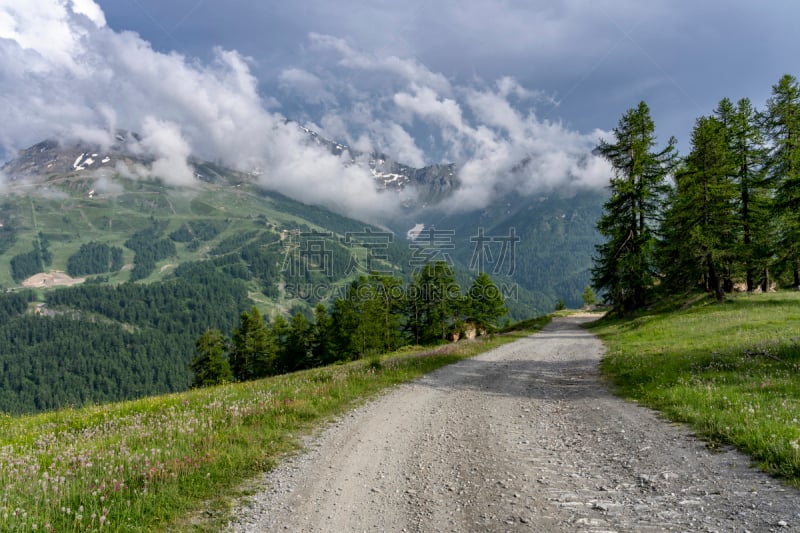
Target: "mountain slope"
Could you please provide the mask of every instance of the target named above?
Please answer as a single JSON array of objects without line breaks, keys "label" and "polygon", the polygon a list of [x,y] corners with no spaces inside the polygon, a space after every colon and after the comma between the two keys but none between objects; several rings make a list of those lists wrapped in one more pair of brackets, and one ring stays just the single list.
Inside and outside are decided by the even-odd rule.
[{"label": "mountain slope", "polygon": [[[190,381],[188,365],[195,353],[194,340],[209,327],[229,333],[243,311],[255,305],[267,316],[309,313],[318,302],[329,303],[342,296],[351,279],[377,269],[407,279],[428,260],[449,260],[462,287],[467,287],[479,270],[489,271],[503,292],[514,320],[550,311],[559,297],[571,305],[579,305],[597,235],[593,227],[603,196],[597,193],[582,193],[569,198],[508,198],[485,210],[453,214],[443,210],[458,181],[452,164],[413,169],[375,153],[367,158],[378,188],[400,191],[409,186],[424,193],[381,228],[257,187],[255,175],[195,159],[188,161],[199,180],[192,188],[176,187],[126,171],[153,162],[136,150],[137,136],[120,133],[119,143],[107,150],[83,143],[69,146],[47,141],[33,146],[2,167],[7,180],[0,202],[0,287],[12,290],[0,298],[0,411],[22,412],[121,399],[185,389]],[[310,135],[310,142],[330,143],[328,149],[345,151],[346,147]]]}]

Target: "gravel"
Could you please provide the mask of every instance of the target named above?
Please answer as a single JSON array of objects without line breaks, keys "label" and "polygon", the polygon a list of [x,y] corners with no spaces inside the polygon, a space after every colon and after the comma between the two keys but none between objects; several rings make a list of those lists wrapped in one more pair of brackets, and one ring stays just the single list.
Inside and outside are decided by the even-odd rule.
[{"label": "gravel", "polygon": [[597,366],[604,350],[601,342],[579,326],[585,317],[557,318],[540,333],[442,369],[412,383],[400,386],[331,423],[308,441],[305,451],[288,459],[264,477],[256,494],[241,503],[229,531],[252,532],[275,530],[329,532],[360,531],[708,531],[800,531],[800,492],[752,468],[748,458],[732,450],[710,451],[683,426],[667,422],[652,411],[613,396],[599,379]]}]

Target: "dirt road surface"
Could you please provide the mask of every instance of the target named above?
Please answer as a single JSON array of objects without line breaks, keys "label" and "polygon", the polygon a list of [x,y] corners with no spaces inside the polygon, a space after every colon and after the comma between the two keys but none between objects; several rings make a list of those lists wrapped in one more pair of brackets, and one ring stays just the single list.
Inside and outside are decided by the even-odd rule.
[{"label": "dirt road surface", "polygon": [[263,478],[263,488],[239,509],[232,532],[283,531],[347,532],[352,531],[636,531],[800,531],[800,493],[751,468],[747,458],[733,451],[711,452],[685,428],[665,421],[649,410],[612,396],[599,378],[597,366],[604,349],[601,343],[578,325],[587,318],[559,318],[538,334],[443,369],[392,391],[340,418],[308,442],[308,450],[290,459]]}]

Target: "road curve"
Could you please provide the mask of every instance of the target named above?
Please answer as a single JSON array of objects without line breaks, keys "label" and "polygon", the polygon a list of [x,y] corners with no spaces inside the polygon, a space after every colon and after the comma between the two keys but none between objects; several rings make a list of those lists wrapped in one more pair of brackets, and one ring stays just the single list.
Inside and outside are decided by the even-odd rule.
[{"label": "road curve", "polygon": [[237,510],[231,532],[290,531],[339,532],[358,531],[800,531],[800,493],[749,467],[748,459],[733,451],[712,453],[684,427],[666,422],[651,411],[613,396],[598,379],[597,364],[604,350],[601,342],[579,326],[585,317],[558,318],[538,334],[442,369],[412,383],[400,386],[332,423],[309,442],[307,451],[292,457],[264,477],[261,489]]}]

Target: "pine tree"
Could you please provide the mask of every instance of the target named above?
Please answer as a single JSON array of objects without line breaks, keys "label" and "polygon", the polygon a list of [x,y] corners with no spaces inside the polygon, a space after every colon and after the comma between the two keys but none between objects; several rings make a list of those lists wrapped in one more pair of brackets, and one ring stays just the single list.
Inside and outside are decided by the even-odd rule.
[{"label": "pine tree", "polygon": [[462,300],[459,286],[456,282],[454,271],[445,261],[438,261],[426,264],[420,272],[415,274],[409,287],[406,306],[409,311],[409,324],[417,343],[428,343],[447,339],[447,335],[460,317]]},{"label": "pine tree", "polygon": [[673,240],[665,246],[678,250],[679,261],[671,257],[672,265],[665,265],[670,286],[691,286],[697,280],[690,277],[703,271],[706,288],[712,292],[719,301],[724,299],[722,280],[722,266],[730,263],[735,256],[735,238],[737,225],[734,208],[737,191],[731,176],[732,160],[728,145],[727,130],[721,121],[713,117],[701,117],[697,121],[692,134],[692,151],[686,159],[685,166],[675,175],[676,185],[675,194],[664,224],[664,235]]},{"label": "pine tree", "polygon": [[655,244],[655,229],[658,225],[662,202],[667,191],[665,178],[675,164],[675,139],[671,137],[665,149],[654,151],[656,145],[655,128],[648,106],[642,101],[636,109],[630,109],[623,115],[614,131],[615,143],[602,141],[596,151],[609,161],[614,172],[610,182],[611,196],[604,206],[604,211],[598,223],[598,230],[607,239],[605,243],[597,246],[592,277],[594,287],[604,293],[607,300],[619,311],[626,312],[644,305],[654,284],[656,273]]},{"label": "pine tree", "polygon": [[768,176],[775,189],[775,205],[781,216],[781,256],[788,262],[793,273],[793,282],[795,287],[800,289],[800,86],[794,76],[786,75],[772,88],[772,97],[768,100],[764,123],[771,147],[768,163]]},{"label": "pine tree", "polygon": [[[334,301],[331,316],[332,339],[335,351],[341,360],[347,360],[356,357],[360,352],[357,331],[359,325],[360,317],[359,311],[356,307],[355,302],[349,298],[338,298]],[[358,287],[357,282],[353,282],[348,289],[348,293]]]},{"label": "pine tree", "polygon": [[192,386],[197,387],[203,387],[233,381],[233,376],[229,362],[225,355],[227,344],[223,335],[218,329],[210,329],[203,333],[196,343],[197,354],[191,364],[191,369],[194,375]]},{"label": "pine tree", "polygon": [[299,312],[293,315],[289,323],[285,342],[282,347],[281,352],[281,360],[278,366],[281,373],[289,372],[312,367],[312,356],[311,352],[312,344],[312,326],[303,314]]},{"label": "pine tree", "polygon": [[738,189],[738,199],[736,207],[736,214],[739,226],[737,240],[736,260],[743,267],[747,292],[755,290],[758,281],[767,286],[769,285],[769,265],[772,253],[772,223],[770,209],[771,195],[764,178],[766,154],[764,138],[757,113],[748,98],[740,99],[735,106],[728,98],[722,100],[715,111],[715,116],[722,122],[726,131],[729,154],[731,178]]},{"label": "pine tree", "polygon": [[315,366],[323,366],[333,363],[337,358],[337,354],[335,350],[333,321],[324,305],[321,303],[316,306],[314,313],[314,323],[312,327],[312,337],[311,350],[314,363]]},{"label": "pine tree", "polygon": [[481,272],[476,276],[467,293],[466,298],[466,310],[468,315],[468,319],[473,322],[478,330],[483,330],[490,331],[496,329],[496,320],[508,312],[501,292],[487,273]]},{"label": "pine tree", "polygon": [[275,374],[277,370],[276,365],[277,350],[275,340],[258,309],[254,307],[249,311],[242,312],[240,319],[240,326],[233,332],[230,363],[235,378],[240,381],[255,379]]},{"label": "pine tree", "polygon": [[368,281],[371,290],[369,292],[371,301],[364,318],[377,324],[379,328],[380,341],[382,351],[391,351],[397,349],[401,344],[400,331],[402,316],[403,300],[405,296],[401,280],[390,275],[383,275],[374,273],[369,276]]}]

